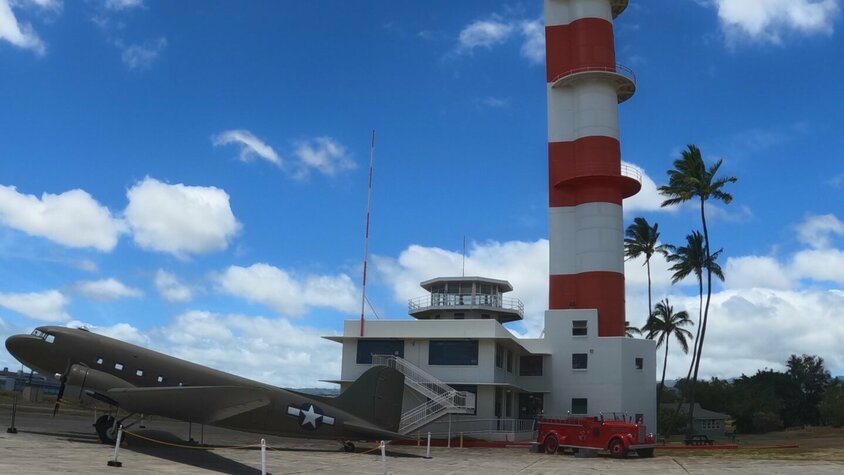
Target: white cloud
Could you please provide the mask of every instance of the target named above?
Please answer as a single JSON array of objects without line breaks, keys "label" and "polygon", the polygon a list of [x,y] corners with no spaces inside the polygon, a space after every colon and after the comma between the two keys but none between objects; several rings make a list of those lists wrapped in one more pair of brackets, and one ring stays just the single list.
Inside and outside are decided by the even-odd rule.
[{"label": "white cloud", "polygon": [[545,29],[543,20],[538,19],[533,21],[525,21],[521,23],[520,28],[524,41],[520,50],[521,54],[530,61],[535,64],[544,64],[546,54],[545,45]]},{"label": "white cloud", "polygon": [[665,200],[659,193],[656,185],[652,178],[647,175],[643,169],[637,165],[627,162],[622,162],[623,166],[629,167],[638,172],[641,176],[641,190],[635,195],[624,200],[623,207],[625,213],[649,211],[660,211],[675,212],[677,207],[670,207],[662,208],[661,203]]},{"label": "white cloud", "polygon": [[0,306],[4,307],[17,312],[35,320],[50,322],[64,322],[70,320],[70,317],[66,311],[65,308],[69,301],[62,293],[57,290],[47,290],[49,291],[26,293],[0,293]]},{"label": "white cloud", "polygon": [[190,186],[182,184],[169,185],[148,177],[126,191],[129,203],[124,213],[127,221],[132,230],[135,243],[142,248],[156,251],[167,252],[183,259],[188,254],[206,253],[226,249],[229,243],[239,231],[241,226],[232,213],[229,202],[229,196],[224,190],[214,187]]},{"label": "white cloud", "polygon": [[783,36],[790,33],[797,33],[806,35],[817,34],[832,34],[833,24],[840,10],[838,0],[712,0],[718,11],[718,17],[729,42],[735,42],[743,38],[749,38],[755,41],[782,44]]},{"label": "white cloud", "polygon": [[844,223],[835,216],[831,214],[821,215],[808,216],[803,222],[796,226],[797,236],[799,241],[813,248],[820,249],[829,247],[830,243],[831,237],[836,236],[840,237],[844,235]]},{"label": "white cloud", "polygon": [[312,307],[323,307],[351,313],[355,311],[357,299],[357,292],[351,278],[345,274],[326,276],[313,275],[299,278],[282,269],[263,263],[258,263],[248,267],[231,266],[216,277],[219,291],[267,306],[281,315],[293,317],[303,316]]},{"label": "white cloud", "polygon": [[126,44],[121,40],[117,40],[113,43],[121,50],[121,59],[128,68],[134,70],[144,70],[149,68],[159,57],[167,45],[167,40],[163,36],[156,39],[146,41],[141,44]]},{"label": "white cloud", "polygon": [[236,144],[240,146],[239,160],[246,162],[251,161],[255,156],[280,166],[282,161],[273,148],[262,141],[247,130],[239,129],[235,129],[222,132],[212,138],[213,144],[217,146],[231,144]]},{"label": "white cloud", "polygon": [[[12,9],[12,5],[18,6],[14,1],[4,0],[0,0],[0,40],[4,40],[17,47],[34,51],[38,56],[43,56],[46,51],[46,47],[44,43],[29,23],[19,22]],[[51,9],[54,2],[45,1],[43,2],[32,2],[45,8],[50,7]]]},{"label": "white cloud", "polygon": [[740,256],[742,257],[728,257],[724,271],[726,277],[725,284],[728,288],[733,289],[767,288],[767,289],[784,290],[792,288],[794,283],[784,268],[775,258],[766,256]]},{"label": "white cloud", "polygon": [[294,153],[298,160],[298,169],[295,173],[296,177],[301,178],[306,177],[312,168],[328,176],[332,176],[341,171],[348,170],[355,168],[355,163],[350,159],[344,146],[343,146],[330,137],[322,136],[306,142],[299,142],[296,147]]},{"label": "white cloud", "polygon": [[791,263],[790,270],[797,278],[807,278],[816,281],[826,281],[844,285],[844,251],[837,249],[812,249],[799,251],[795,254]]},{"label": "white cloud", "polygon": [[161,296],[163,298],[169,302],[185,302],[190,301],[193,297],[193,293],[190,287],[184,284],[173,274],[160,269],[155,273],[154,284],[156,289]]},{"label": "white cloud", "polygon": [[108,9],[117,11],[129,9],[142,6],[143,4],[143,0],[105,0],[104,6]]},{"label": "white cloud", "polygon": [[458,51],[467,54],[471,54],[476,48],[483,47],[488,49],[507,40],[510,35],[514,32],[515,28],[513,24],[492,19],[490,20],[477,20],[464,27],[459,34],[458,45]]},{"label": "white cloud", "polygon": [[124,298],[141,298],[144,294],[141,290],[129,287],[114,278],[109,278],[93,281],[82,281],[75,283],[72,287],[78,293],[92,299],[104,301],[112,301]]},{"label": "white cloud", "polygon": [[113,218],[109,210],[101,205],[83,190],[75,189],[57,195],[43,193],[40,199],[33,195],[25,195],[18,192],[15,187],[0,185],[0,223],[31,235],[43,237],[63,245],[76,248],[91,247],[101,251],[110,251],[116,246],[119,235],[125,231],[125,226],[120,220]]}]

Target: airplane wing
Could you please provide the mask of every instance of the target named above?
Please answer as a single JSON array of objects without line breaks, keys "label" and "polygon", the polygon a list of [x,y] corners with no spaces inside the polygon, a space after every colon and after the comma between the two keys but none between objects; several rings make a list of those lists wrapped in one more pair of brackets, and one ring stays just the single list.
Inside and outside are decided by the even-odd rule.
[{"label": "airplane wing", "polygon": [[180,387],[134,388],[114,388],[107,391],[107,396],[117,402],[121,409],[132,412],[157,415],[200,423],[212,423],[268,405],[270,400],[267,394],[260,388],[228,386],[184,386]]}]

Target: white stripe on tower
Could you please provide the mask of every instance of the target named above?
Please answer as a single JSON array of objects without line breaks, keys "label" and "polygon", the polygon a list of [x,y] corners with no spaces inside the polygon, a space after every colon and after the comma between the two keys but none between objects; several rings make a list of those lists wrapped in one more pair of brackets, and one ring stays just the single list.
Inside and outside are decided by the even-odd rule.
[{"label": "white stripe on tower", "polygon": [[619,101],[630,97],[634,86],[629,78],[617,73],[615,58],[612,17],[626,7],[626,2],[618,0],[545,0],[549,179],[550,309],[593,308],[598,310],[600,336],[623,336],[625,331],[624,300],[622,199],[636,194],[640,186],[638,181],[622,175],[621,170],[617,109]]}]

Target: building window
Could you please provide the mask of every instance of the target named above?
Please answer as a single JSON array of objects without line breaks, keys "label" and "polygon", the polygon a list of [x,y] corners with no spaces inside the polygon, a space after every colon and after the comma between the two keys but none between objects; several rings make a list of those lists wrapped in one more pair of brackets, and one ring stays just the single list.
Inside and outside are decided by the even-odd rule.
[{"label": "building window", "polygon": [[573,320],[572,323],[572,336],[586,336],[588,333],[588,324],[586,320]]},{"label": "building window", "polygon": [[454,313],[454,318],[457,319],[464,319],[465,317],[465,313]]},{"label": "building window", "polygon": [[513,399],[511,390],[506,390],[504,394],[505,400],[505,417],[513,417],[512,405]]},{"label": "building window", "polygon": [[639,357],[635,358],[635,368],[638,370],[642,370],[643,368],[643,358]]},{"label": "building window", "polygon": [[572,369],[579,370],[583,370],[587,369],[588,359],[588,355],[585,353],[573,353],[572,356]]},{"label": "building window", "polygon": [[543,372],[543,359],[542,355],[525,355],[520,357],[519,370],[519,376],[542,376]]},{"label": "building window", "polygon": [[504,368],[504,350],[501,344],[496,344],[495,349],[495,366],[499,368]]},{"label": "building window", "polygon": [[478,365],[478,340],[431,340],[429,343],[429,352],[428,365]]},{"label": "building window", "polygon": [[116,364],[115,362],[114,368],[119,371],[122,371],[124,367],[124,366],[122,363],[118,362]]},{"label": "building window", "polygon": [[102,365],[104,361],[102,357],[97,357],[95,361],[96,361],[96,364],[101,365]]},{"label": "building window", "polygon": [[571,414],[588,414],[588,402],[587,398],[572,398],[571,403]]},{"label": "building window", "polygon": [[489,319],[491,318],[489,314],[481,314],[481,318],[484,319]]},{"label": "building window", "polygon": [[383,355],[388,355],[404,357],[404,340],[376,340],[358,340],[357,347],[356,364],[372,364],[372,354]]},{"label": "building window", "polygon": [[143,369],[140,369],[136,370],[136,376],[140,377],[143,376],[144,372],[144,370]]},{"label": "building window", "polygon": [[506,370],[511,373],[513,372],[513,368],[514,356],[513,352],[509,350],[507,350],[506,365]]}]

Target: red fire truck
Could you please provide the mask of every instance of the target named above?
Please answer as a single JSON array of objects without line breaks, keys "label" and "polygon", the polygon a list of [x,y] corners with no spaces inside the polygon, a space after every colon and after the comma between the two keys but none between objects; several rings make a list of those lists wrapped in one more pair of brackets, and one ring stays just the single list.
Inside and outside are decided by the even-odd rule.
[{"label": "red fire truck", "polygon": [[608,450],[613,458],[625,458],[630,451],[635,451],[639,457],[652,457],[656,446],[653,433],[648,433],[645,425],[625,418],[623,413],[602,414],[597,417],[571,417],[563,419],[542,418],[538,420],[538,432],[537,443],[547,454],[555,454],[560,448],[572,449],[574,453],[589,451]]}]

